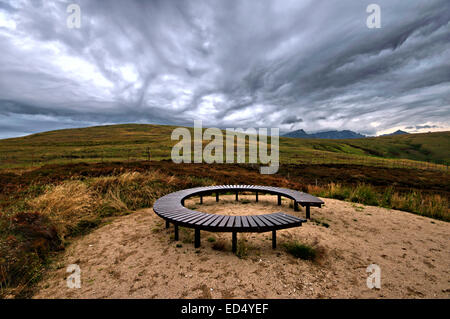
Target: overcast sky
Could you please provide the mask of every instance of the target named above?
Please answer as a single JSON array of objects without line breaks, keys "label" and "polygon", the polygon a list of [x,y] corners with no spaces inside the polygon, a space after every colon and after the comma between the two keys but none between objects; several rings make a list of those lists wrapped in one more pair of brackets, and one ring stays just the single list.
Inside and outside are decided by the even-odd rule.
[{"label": "overcast sky", "polygon": [[[326,0],[249,0],[73,1],[0,1],[0,139],[54,129],[120,123],[145,123],[193,126],[193,121],[199,119],[208,127],[279,127],[282,132],[303,128],[308,132],[336,129],[348,129],[370,135],[392,132],[397,129],[418,132],[450,129],[450,0],[373,0],[367,1]],[[366,8],[372,2],[381,6],[381,29],[368,29]],[[81,29],[68,29],[66,22],[69,15],[66,10],[69,3],[77,3],[81,9]]]}]

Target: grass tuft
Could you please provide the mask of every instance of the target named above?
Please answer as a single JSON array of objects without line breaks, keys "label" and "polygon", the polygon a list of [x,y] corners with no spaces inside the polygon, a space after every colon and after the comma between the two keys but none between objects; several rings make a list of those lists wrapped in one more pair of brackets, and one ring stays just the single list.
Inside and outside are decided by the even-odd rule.
[{"label": "grass tuft", "polygon": [[299,258],[305,260],[315,260],[317,256],[317,252],[315,248],[311,246],[297,242],[291,242],[289,243],[285,243],[284,246],[287,252],[294,256],[294,257]]},{"label": "grass tuft", "polygon": [[213,249],[219,251],[224,251],[226,246],[226,242],[224,240],[220,239],[216,241],[215,241],[212,246]]}]

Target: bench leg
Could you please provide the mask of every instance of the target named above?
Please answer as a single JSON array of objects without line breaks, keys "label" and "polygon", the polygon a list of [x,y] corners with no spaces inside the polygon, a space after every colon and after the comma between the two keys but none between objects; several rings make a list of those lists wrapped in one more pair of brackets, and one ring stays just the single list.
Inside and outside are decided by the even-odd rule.
[{"label": "bench leg", "polygon": [[238,192],[236,190],[236,201],[238,201]]},{"label": "bench leg", "polygon": [[175,230],[174,237],[175,241],[178,241],[179,239],[178,225],[175,224],[174,226]]},{"label": "bench leg", "polygon": [[170,224],[169,221],[166,221],[165,228],[169,228]]},{"label": "bench leg", "polygon": [[185,200],[183,198],[181,201],[181,205],[184,206],[184,204]]},{"label": "bench leg", "polygon": [[281,195],[278,195],[278,204],[280,207],[281,203]]},{"label": "bench leg", "polygon": [[310,205],[306,205],[306,218],[309,219],[310,219]]},{"label": "bench leg", "polygon": [[200,195],[200,204],[203,204],[203,197],[204,196]]},{"label": "bench leg", "polygon": [[195,248],[199,248],[200,246],[200,229],[195,229]]},{"label": "bench leg", "polygon": [[258,192],[256,192],[256,202],[258,202]]},{"label": "bench leg", "polygon": [[276,232],[274,229],[272,232],[272,248],[275,249],[276,249]]},{"label": "bench leg", "polygon": [[237,232],[232,232],[232,252],[235,253],[236,253],[237,249]]},{"label": "bench leg", "polygon": [[216,192],[216,202],[219,202],[219,194],[220,193]]},{"label": "bench leg", "polygon": [[299,209],[298,202],[294,201],[294,211],[299,211]]}]

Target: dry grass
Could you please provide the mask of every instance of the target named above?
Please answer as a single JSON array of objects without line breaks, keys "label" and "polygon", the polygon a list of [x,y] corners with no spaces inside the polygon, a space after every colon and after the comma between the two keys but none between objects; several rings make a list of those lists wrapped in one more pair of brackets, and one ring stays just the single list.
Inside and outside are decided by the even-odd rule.
[{"label": "dry grass", "polygon": [[80,181],[68,181],[56,186],[51,187],[42,195],[29,201],[28,204],[34,212],[36,211],[46,216],[56,225],[57,225],[58,231],[63,237],[68,234],[68,226],[76,224],[81,220],[91,217],[94,217],[94,211],[97,206],[98,196],[84,183]]},{"label": "dry grass", "polygon": [[166,194],[181,188],[190,187],[192,183],[202,183],[200,179],[194,180],[189,177],[182,179],[155,170],[148,172],[127,172],[117,175],[96,177],[85,179],[73,179],[64,181],[60,183],[46,186],[36,195],[30,195],[24,199],[23,206],[24,211],[20,211],[7,216],[0,213],[0,296],[14,290],[14,295],[22,294],[23,287],[33,286],[29,283],[37,281],[47,261],[49,252],[60,249],[71,237],[85,234],[101,224],[109,217],[123,215],[140,208],[151,207],[156,199]]},{"label": "dry grass", "polygon": [[313,195],[348,201],[374,206],[378,206],[406,211],[429,217],[446,221],[450,221],[449,203],[448,199],[438,194],[429,194],[418,191],[411,191],[407,193],[403,193],[395,192],[392,187],[387,187],[381,192],[370,185],[364,184],[359,184],[355,187],[344,185],[337,183],[330,183],[323,186],[307,185],[307,192]]},{"label": "dry grass", "polygon": [[[197,186],[219,184],[241,184],[245,183],[273,185],[306,191],[314,195],[335,198],[364,203],[376,201],[376,205],[414,212],[422,215],[449,221],[448,200],[445,195],[433,195],[421,189],[433,190],[442,189],[446,183],[447,175],[427,172],[417,173],[420,180],[420,188],[408,193],[404,187],[402,192],[388,187],[384,189],[367,185],[356,185],[343,183],[327,184],[319,179],[319,186],[307,186],[317,170],[322,172],[326,167],[305,167],[289,166],[290,178],[282,175],[264,176],[257,171],[234,165],[227,170],[219,165],[177,165],[170,162],[148,162],[123,164],[51,166],[23,172],[19,174],[2,173],[0,187],[0,273],[0,296],[5,287],[30,286],[38,280],[43,266],[46,265],[49,253],[60,249],[73,236],[84,234],[106,221],[104,218],[122,215],[141,208],[151,207],[157,198],[174,191]],[[409,184],[411,171],[393,171],[396,181],[413,189],[416,184]],[[327,178],[341,176],[347,171],[331,169],[327,171]],[[374,176],[383,177],[382,171],[372,169],[365,180],[369,183]],[[218,240],[210,245],[215,249],[222,250],[229,244]],[[356,168],[348,168],[348,177],[366,172]],[[300,172],[304,175],[310,174],[310,180],[297,177],[293,172]],[[385,184],[390,185],[392,180],[386,179]]]}]

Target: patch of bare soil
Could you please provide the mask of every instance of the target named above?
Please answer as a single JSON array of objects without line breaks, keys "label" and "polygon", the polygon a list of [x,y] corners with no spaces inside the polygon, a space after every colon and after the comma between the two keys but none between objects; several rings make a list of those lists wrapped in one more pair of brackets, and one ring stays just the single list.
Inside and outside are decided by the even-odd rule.
[{"label": "patch of bare soil", "polygon": [[[151,209],[143,210],[116,220],[75,241],[39,284],[39,291],[33,298],[450,298],[450,224],[404,212],[360,205],[325,198],[325,207],[311,209],[312,220],[300,227],[278,231],[278,249],[271,250],[271,233],[251,234],[238,234],[240,258],[231,252],[231,233],[202,233],[201,248],[195,249],[193,243],[193,230],[181,228],[179,242],[173,242],[173,227],[167,230],[163,221]],[[242,195],[238,204],[234,200],[234,195],[222,196],[217,204],[214,197],[204,198],[204,204],[199,206],[197,198],[186,200],[186,206],[205,212],[241,215],[258,214],[281,211],[304,218],[304,211],[293,212],[291,200],[283,200],[283,206],[277,206],[276,196],[260,196],[260,203],[255,203],[253,195]],[[325,253],[316,261],[306,261],[295,258],[284,250],[283,244],[291,241],[313,244]],[[66,284],[66,266],[76,263],[81,267],[81,289],[68,288]],[[366,282],[368,275],[366,269],[371,263],[381,266],[381,289],[368,289]]]}]

